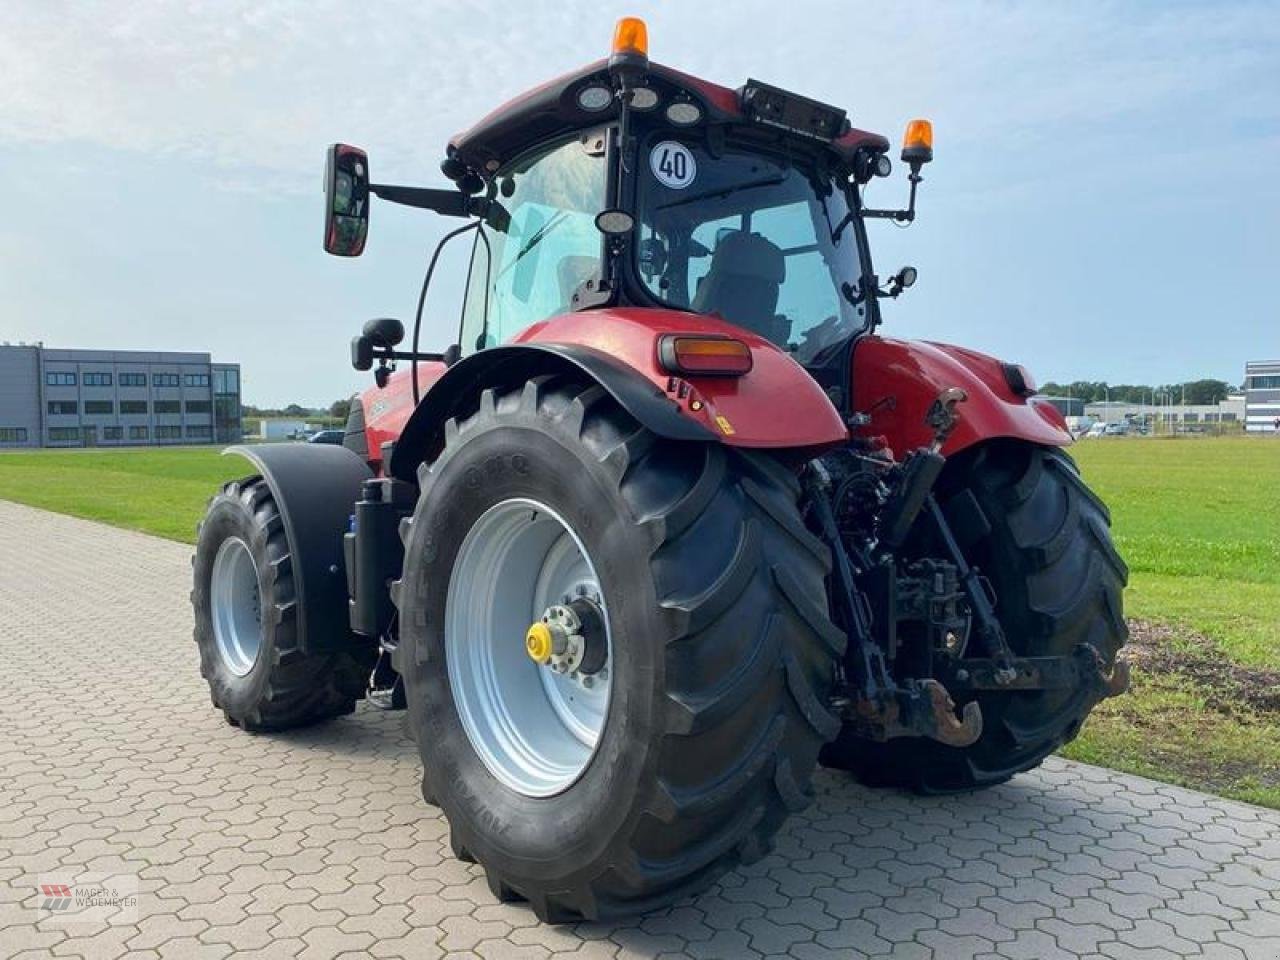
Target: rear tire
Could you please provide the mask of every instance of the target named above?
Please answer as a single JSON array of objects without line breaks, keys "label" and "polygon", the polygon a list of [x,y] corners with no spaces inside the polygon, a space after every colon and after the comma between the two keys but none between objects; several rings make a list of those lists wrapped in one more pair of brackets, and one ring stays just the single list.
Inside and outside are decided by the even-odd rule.
[{"label": "rear tire", "polygon": [[[996,612],[1014,654],[1025,656],[1067,656],[1082,642],[1094,646],[1109,670],[1128,635],[1121,608],[1127,569],[1111,541],[1107,508],[1082,480],[1073,461],[1060,450],[1014,441],[997,441],[961,455],[948,464],[937,493],[966,557],[993,585],[997,598]],[[867,785],[910,788],[923,793],[946,793],[992,786],[1039,765],[1055,749],[1074,738],[1097,700],[1091,688],[1071,691],[984,692],[977,697],[984,713],[984,731],[976,743],[961,749],[923,738],[903,738],[880,743],[857,737],[849,727],[822,754],[823,765],[850,771]],[[922,552],[941,553],[926,534],[916,546]]]},{"label": "rear tire", "polygon": [[212,500],[200,526],[193,563],[194,638],[200,651],[202,675],[208,682],[214,706],[223,710],[228,721],[247,730],[277,730],[305,725],[352,712],[356,700],[364,696],[371,659],[360,653],[306,654],[300,649],[291,550],[280,514],[267,484],[258,476],[227,484]]},{"label": "rear tire", "polygon": [[[798,487],[790,471],[766,457],[708,444],[680,444],[660,439],[636,423],[601,388],[542,377],[509,391],[484,391],[475,414],[448,426],[443,454],[419,471],[421,494],[412,522],[405,525],[405,575],[395,591],[402,629],[397,661],[406,683],[409,719],[424,765],[424,795],[448,816],[455,855],[482,864],[498,900],[526,899],[543,921],[564,922],[629,914],[663,906],[705,887],[726,870],[764,855],[787,813],[807,807],[819,747],[840,729],[826,705],[844,636],[828,621],[824,583],[829,561],[827,549],[805,530],[796,507]],[[477,752],[454,686],[468,663],[451,663],[445,635],[451,580],[472,528],[513,501],[544,504],[576,539],[599,576],[610,639],[611,692],[595,748],[576,778],[551,793],[514,789]],[[497,605],[533,606],[512,578],[467,586],[492,591]],[[512,630],[507,642],[523,648],[523,633]]]}]

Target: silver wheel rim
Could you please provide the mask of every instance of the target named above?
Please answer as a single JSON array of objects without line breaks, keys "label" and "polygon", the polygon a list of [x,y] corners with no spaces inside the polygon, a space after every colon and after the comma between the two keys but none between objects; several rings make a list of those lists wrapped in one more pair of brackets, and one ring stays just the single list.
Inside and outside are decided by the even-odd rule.
[{"label": "silver wheel rim", "polygon": [[257,568],[248,544],[236,537],[230,537],[220,545],[213,564],[210,588],[213,628],[217,649],[226,667],[237,676],[247,675],[256,663],[262,643],[261,610]]},{"label": "silver wheel rim", "polygon": [[[529,499],[509,499],[490,508],[471,528],[461,546],[451,575],[446,603],[445,646],[450,687],[462,724],[476,753],[499,781],[524,796],[547,797],[564,791],[582,775],[595,752],[605,725],[612,686],[612,650],[608,616],[595,567],[581,541],[565,519],[545,505]],[[523,645],[527,629],[548,607],[579,597],[595,600],[603,614],[607,647],[605,667],[592,677],[560,674],[531,660]]]}]

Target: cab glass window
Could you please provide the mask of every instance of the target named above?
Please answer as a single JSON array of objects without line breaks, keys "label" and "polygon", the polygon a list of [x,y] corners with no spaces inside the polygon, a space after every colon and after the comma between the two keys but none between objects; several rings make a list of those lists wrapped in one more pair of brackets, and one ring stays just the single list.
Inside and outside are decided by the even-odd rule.
[{"label": "cab glass window", "polygon": [[603,240],[593,221],[604,205],[606,174],[605,157],[588,151],[580,137],[523,157],[495,176],[494,208],[480,226],[473,250],[463,316],[461,347],[465,354],[506,341],[531,324],[568,311],[577,287],[599,273]]}]

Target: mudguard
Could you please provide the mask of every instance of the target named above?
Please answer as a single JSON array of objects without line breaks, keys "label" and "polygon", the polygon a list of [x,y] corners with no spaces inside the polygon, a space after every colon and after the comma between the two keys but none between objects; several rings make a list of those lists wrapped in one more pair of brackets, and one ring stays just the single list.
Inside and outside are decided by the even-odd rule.
[{"label": "mudguard", "polygon": [[274,498],[288,539],[295,586],[300,645],[305,652],[347,649],[353,642],[349,626],[348,594],[342,543],[362,483],[374,475],[363,459],[346,448],[332,445],[304,443],[254,446],[233,446],[222,452],[247,458],[266,482]]},{"label": "mudguard", "polygon": [[854,430],[860,436],[884,436],[897,457],[933,440],[932,430],[925,424],[925,414],[941,390],[954,386],[964,389],[968,399],[957,407],[959,422],[941,451],[949,456],[986,439],[1015,438],[1052,446],[1064,446],[1074,442],[1061,413],[1046,399],[1033,395],[1029,397],[1015,393],[1007,381],[1000,361],[987,355],[951,345],[922,341],[905,341],[869,335],[858,342],[853,353],[854,410],[870,417],[869,423]]},{"label": "mudguard", "polygon": [[[750,448],[801,449],[814,452],[846,441],[849,431],[821,387],[791,357],[766,340],[717,318],[667,310],[617,308],[577,312],[530,326],[511,343],[477,352],[451,367],[434,384],[409,419],[394,449],[390,475],[412,482],[418,464],[434,456],[442,444],[445,422],[471,404],[482,389],[500,383],[517,383],[541,373],[564,371],[584,374],[597,382],[642,425],[666,439],[720,443]],[[718,334],[735,337],[750,346],[753,370],[742,377],[675,377],[659,366],[657,344],[659,337],[667,333]]]}]

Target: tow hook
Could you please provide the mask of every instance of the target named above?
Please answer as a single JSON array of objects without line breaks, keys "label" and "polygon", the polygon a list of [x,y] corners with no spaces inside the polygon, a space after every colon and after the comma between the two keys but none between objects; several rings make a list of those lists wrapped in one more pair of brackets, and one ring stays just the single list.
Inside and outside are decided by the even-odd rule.
[{"label": "tow hook", "polygon": [[885,741],[902,737],[926,737],[954,747],[965,747],[977,741],[983,732],[983,718],[980,705],[975,702],[966,703],[957,717],[955,704],[946,688],[935,679],[909,680],[879,700],[862,700],[854,703],[855,723],[862,735],[877,741]]},{"label": "tow hook", "polygon": [[599,606],[589,598],[579,597],[566,604],[556,604],[548,607],[539,620],[530,625],[525,638],[525,652],[536,663],[563,675],[576,675],[588,686],[590,678],[604,667],[607,654],[607,639],[604,632],[604,618]]}]

